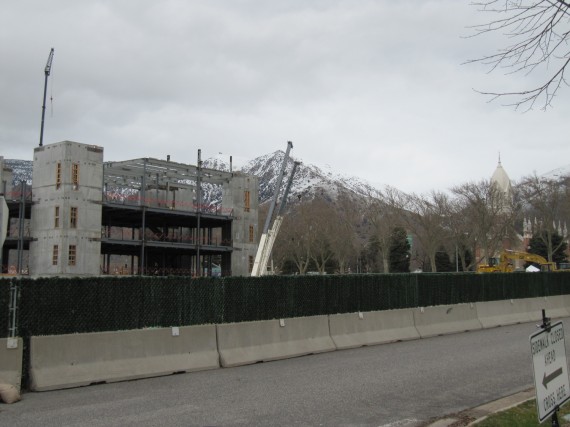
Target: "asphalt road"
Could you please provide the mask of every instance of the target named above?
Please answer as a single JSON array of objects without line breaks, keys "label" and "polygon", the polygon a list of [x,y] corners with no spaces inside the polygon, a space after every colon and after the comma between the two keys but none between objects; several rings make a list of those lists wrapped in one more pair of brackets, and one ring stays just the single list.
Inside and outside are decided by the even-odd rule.
[{"label": "asphalt road", "polygon": [[514,393],[533,386],[529,336],[537,329],[535,324],[523,324],[486,330],[334,352],[241,367],[175,375],[166,377],[48,392],[24,394],[22,401],[12,405],[0,404],[0,426],[43,426],[344,426],[415,426],[430,419],[461,411]]}]

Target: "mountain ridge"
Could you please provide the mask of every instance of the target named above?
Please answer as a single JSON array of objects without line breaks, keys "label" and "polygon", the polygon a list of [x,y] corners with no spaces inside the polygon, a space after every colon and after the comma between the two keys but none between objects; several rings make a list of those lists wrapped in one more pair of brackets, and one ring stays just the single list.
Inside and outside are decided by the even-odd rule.
[{"label": "mountain ridge", "polygon": [[[313,164],[306,164],[290,155],[286,165],[280,195],[284,193],[288,176],[291,172],[295,161],[299,162],[292,184],[288,199],[311,199],[318,195],[335,201],[340,194],[360,198],[378,194],[378,189],[363,180],[356,177],[339,174],[332,171],[326,171]],[[285,154],[281,149],[255,158],[249,161],[241,168],[233,169],[233,172],[240,172],[257,176],[259,181],[259,199],[260,205],[269,201],[274,197],[279,172],[282,166]],[[4,159],[5,165],[13,171],[13,186],[17,186],[23,180],[31,186],[33,162],[32,160]],[[204,204],[214,205],[221,203],[222,195],[222,188],[213,184],[203,183]],[[212,157],[202,161],[202,168],[229,171],[230,167],[229,163],[218,157]]]},{"label": "mountain ridge", "polygon": [[[300,162],[294,177],[288,201],[310,199],[319,196],[335,201],[341,194],[360,199],[378,195],[380,191],[377,187],[357,177],[345,175],[321,168],[313,164],[306,164],[293,156],[290,156],[285,169],[280,195],[284,193],[287,180],[295,161]],[[274,197],[278,175],[282,165],[285,154],[281,149],[262,155],[248,161],[240,168],[232,168],[232,172],[240,172],[257,176],[259,181],[259,199],[260,205],[269,201]],[[18,187],[23,179],[30,186],[32,184],[32,160],[4,159],[5,165],[13,170],[13,186]],[[203,189],[204,203],[210,205],[216,205],[221,203],[222,195],[221,187],[205,183]],[[219,157],[211,157],[201,162],[204,168],[226,171],[230,171],[230,163]],[[570,176],[570,164],[552,170],[539,176],[551,179],[561,179]]]}]

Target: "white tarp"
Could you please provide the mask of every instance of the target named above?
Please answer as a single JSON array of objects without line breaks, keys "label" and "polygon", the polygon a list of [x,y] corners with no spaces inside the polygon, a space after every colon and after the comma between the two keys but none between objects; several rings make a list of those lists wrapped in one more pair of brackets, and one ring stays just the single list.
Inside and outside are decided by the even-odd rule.
[{"label": "white tarp", "polygon": [[533,265],[530,265],[530,266],[526,268],[526,272],[538,272],[541,270]]}]

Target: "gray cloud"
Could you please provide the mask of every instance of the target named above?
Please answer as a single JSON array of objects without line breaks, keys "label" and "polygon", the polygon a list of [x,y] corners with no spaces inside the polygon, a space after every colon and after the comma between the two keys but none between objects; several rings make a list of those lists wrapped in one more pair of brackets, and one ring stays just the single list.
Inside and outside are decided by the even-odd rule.
[{"label": "gray cloud", "polygon": [[569,154],[563,125],[569,104],[563,91],[553,110],[522,113],[491,103],[472,89],[520,89],[537,77],[489,75],[481,65],[460,65],[467,60],[490,52],[504,42],[494,37],[468,39],[469,26],[487,19],[470,6],[453,0],[425,1],[291,1],[285,2],[241,1],[93,1],[89,2],[24,0],[5,4],[0,19],[0,74],[0,154],[10,158],[30,158],[38,141],[45,62],[51,46],[56,49],[48,96],[54,95],[47,112],[45,143],[69,139],[103,146],[108,161],[145,156],[164,158],[168,154],[181,161],[194,162],[199,147],[206,157],[221,152],[244,160],[285,147],[287,139],[296,143],[292,154],[308,162],[331,166],[336,171],[395,186],[406,191],[422,192],[489,177],[496,166],[499,150],[506,170],[514,180],[535,170],[542,172],[564,165]]}]

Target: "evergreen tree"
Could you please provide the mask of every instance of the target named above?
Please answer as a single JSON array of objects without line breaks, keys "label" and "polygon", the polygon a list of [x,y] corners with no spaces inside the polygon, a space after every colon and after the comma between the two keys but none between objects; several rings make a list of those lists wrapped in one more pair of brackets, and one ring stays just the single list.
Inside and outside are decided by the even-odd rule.
[{"label": "evergreen tree", "polygon": [[390,261],[390,272],[394,273],[403,272],[409,272],[410,266],[410,245],[407,236],[406,230],[400,227],[397,227],[392,230],[390,245],[390,253],[389,257]]},{"label": "evergreen tree", "polygon": [[290,260],[291,259],[286,259],[283,263],[281,274],[287,275],[294,274],[298,273],[298,269],[294,261]]},{"label": "evergreen tree", "polygon": [[[568,246],[566,242],[563,242],[563,238],[555,232],[552,236],[552,244],[553,248],[559,248],[553,252],[553,262],[557,263],[567,262],[566,249],[567,251]],[[533,236],[529,243],[530,248],[528,250],[529,254],[530,253],[536,254],[548,259],[548,250],[544,242],[546,239],[539,236]]]},{"label": "evergreen tree", "polygon": [[436,264],[437,272],[452,272],[456,270],[454,263],[452,263],[449,255],[442,245],[438,251],[437,251],[435,259]]},{"label": "evergreen tree", "polygon": [[368,243],[364,251],[365,252],[366,270],[368,272],[377,272],[381,271],[378,261],[380,249],[380,245],[376,236],[372,235],[369,239]]}]

